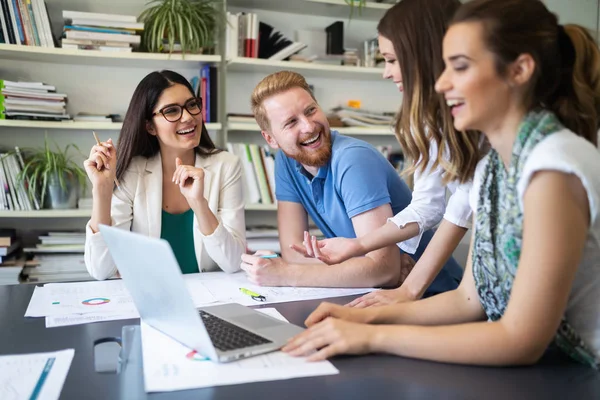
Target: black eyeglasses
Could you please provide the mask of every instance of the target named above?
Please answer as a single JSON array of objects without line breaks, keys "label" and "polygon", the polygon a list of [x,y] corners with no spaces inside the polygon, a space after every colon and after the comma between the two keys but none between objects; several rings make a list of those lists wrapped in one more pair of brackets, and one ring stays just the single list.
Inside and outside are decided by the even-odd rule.
[{"label": "black eyeglasses", "polygon": [[165,119],[169,122],[176,122],[180,120],[183,114],[184,107],[190,115],[197,115],[201,113],[202,109],[202,98],[194,98],[187,101],[183,106],[175,104],[176,105],[169,105],[152,114],[152,118],[153,117],[161,113]]}]

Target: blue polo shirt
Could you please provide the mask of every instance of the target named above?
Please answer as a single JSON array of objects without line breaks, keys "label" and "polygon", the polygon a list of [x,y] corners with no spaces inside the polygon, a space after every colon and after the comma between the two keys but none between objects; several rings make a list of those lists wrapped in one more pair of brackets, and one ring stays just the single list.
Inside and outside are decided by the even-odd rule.
[{"label": "blue polo shirt", "polygon": [[[315,177],[308,173],[301,164],[280,151],[276,155],[275,179],[276,197],[278,201],[288,201],[302,204],[309,215],[326,237],[341,237],[356,238],[351,219],[355,216],[385,204],[390,204],[394,215],[401,211],[410,204],[412,196],[409,188],[389,162],[372,146],[366,142],[342,135],[332,129],[332,155],[328,163],[319,169]],[[428,290],[429,294],[442,292],[456,288],[462,276],[462,270],[454,259],[450,259]],[[423,235],[419,248],[413,257],[418,260],[432,237],[432,231],[426,231]]]}]

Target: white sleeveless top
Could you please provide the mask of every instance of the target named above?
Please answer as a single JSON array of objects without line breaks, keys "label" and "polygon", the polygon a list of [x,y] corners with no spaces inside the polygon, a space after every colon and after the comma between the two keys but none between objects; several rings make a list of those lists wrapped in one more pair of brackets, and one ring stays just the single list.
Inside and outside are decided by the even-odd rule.
[{"label": "white sleeveless top", "polygon": [[[537,144],[530,154],[526,162],[517,187],[519,195],[521,210],[523,210],[523,196],[531,178],[535,172],[543,170],[554,170],[576,175],[581,181],[587,192],[590,211],[590,223],[583,255],[572,287],[566,311],[566,317],[570,324],[582,338],[595,354],[600,358],[600,151],[586,140],[565,129],[550,135]],[[473,186],[470,196],[470,204],[474,213],[476,213],[482,177],[487,161],[487,156],[478,166],[474,177]]]}]

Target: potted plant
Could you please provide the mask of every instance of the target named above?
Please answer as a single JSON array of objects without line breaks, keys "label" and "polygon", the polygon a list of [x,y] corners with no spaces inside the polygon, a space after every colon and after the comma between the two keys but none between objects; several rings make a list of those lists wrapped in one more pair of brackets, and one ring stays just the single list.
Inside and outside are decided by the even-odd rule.
[{"label": "potted plant", "polygon": [[351,21],[354,11],[354,10],[355,5],[358,9],[359,16],[360,15],[362,10],[366,4],[366,0],[345,0],[345,1],[350,7],[350,14],[349,18]]},{"label": "potted plant", "polygon": [[43,149],[26,151],[24,166],[17,179],[25,183],[30,200],[39,199],[43,208],[60,209],[72,209],[77,207],[77,202],[80,190],[85,192],[87,176],[84,169],[75,162],[70,154],[71,149],[75,149],[81,153],[76,145],[68,144],[62,151],[55,143],[56,151],[51,150],[46,136]]},{"label": "potted plant", "polygon": [[147,52],[160,52],[167,51],[172,54],[178,44],[182,53],[201,53],[203,49],[214,47],[214,39],[219,10],[215,7],[219,0],[152,0],[147,4],[148,8],[141,13],[139,19],[144,22],[144,30],[142,38],[142,43]]}]

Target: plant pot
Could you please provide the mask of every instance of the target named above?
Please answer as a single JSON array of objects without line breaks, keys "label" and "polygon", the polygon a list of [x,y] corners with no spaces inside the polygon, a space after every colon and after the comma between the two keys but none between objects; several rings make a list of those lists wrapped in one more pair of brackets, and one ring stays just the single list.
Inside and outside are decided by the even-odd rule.
[{"label": "plant pot", "polygon": [[50,176],[47,187],[47,190],[44,203],[44,208],[55,209],[73,209],[77,208],[78,192],[79,186],[76,178],[72,175],[68,175],[64,174],[65,188],[61,187],[59,179],[57,174],[55,174]]}]

